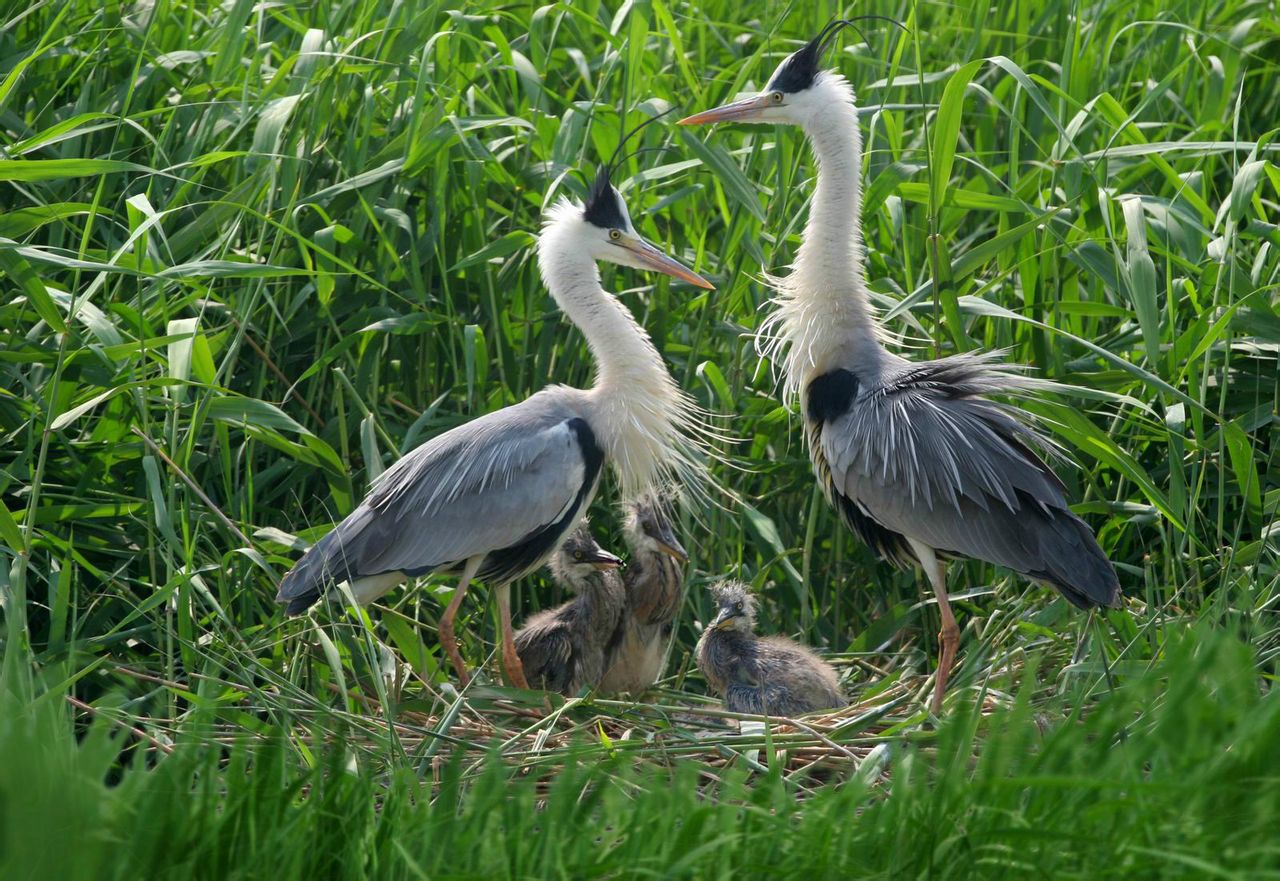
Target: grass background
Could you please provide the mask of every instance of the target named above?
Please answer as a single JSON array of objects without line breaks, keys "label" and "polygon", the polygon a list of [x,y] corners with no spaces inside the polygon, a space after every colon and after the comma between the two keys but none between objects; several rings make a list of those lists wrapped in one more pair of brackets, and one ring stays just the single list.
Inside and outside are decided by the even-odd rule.
[{"label": "grass background", "polygon": [[[718,283],[706,294],[623,269],[604,276],[653,335],[678,380],[741,437],[717,472],[747,503],[686,520],[681,534],[694,557],[670,680],[650,707],[576,702],[546,721],[520,717],[521,698],[488,686],[458,698],[446,687],[433,632],[450,584],[397,592],[368,616],[335,611],[287,622],[271,601],[277,579],[399,453],[462,421],[521,399],[549,382],[589,383],[587,350],[540,285],[531,247],[543,207],[613,151],[622,128],[671,103],[693,112],[761,84],[784,54],[841,10],[835,4],[581,3],[540,6],[351,0],[327,3],[70,2],[0,8],[0,575],[6,630],[0,784],[7,877],[552,876],[782,872],[815,860],[846,876],[1258,874],[1276,867],[1275,674],[1280,644],[1277,253],[1278,22],[1273,2],[861,3],[850,12],[893,15],[909,30],[868,22],[831,56],[859,92],[866,144],[864,224],[872,288],[898,346],[921,355],[996,346],[1077,392],[1033,405],[1080,464],[1063,475],[1121,574],[1127,610],[1082,617],[1057,596],[978,563],[952,567],[964,636],[946,722],[936,731],[920,708],[937,625],[915,576],[881,566],[839,526],[815,489],[797,427],[749,339],[768,306],[759,271],[787,265],[804,217],[813,168],[798,131],[649,127],[620,178],[638,229]],[[837,788],[794,772],[767,740],[720,729],[690,758],[671,748],[703,688],[687,657],[710,605],[701,586],[729,572],[750,580],[765,596],[762,624],[830,651],[860,701],[905,694],[870,722],[831,735],[853,755]],[[463,609],[470,660],[484,663],[494,626],[480,591]],[[514,592],[526,613],[560,598],[536,577]],[[594,520],[618,547],[606,485]]]}]

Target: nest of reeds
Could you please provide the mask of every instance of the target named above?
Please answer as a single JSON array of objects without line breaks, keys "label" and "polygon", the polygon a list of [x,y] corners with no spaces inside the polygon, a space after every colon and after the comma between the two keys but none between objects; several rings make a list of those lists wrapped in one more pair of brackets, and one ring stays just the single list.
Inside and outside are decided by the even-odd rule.
[{"label": "nest of reeds", "polygon": [[[925,696],[931,686],[931,676],[903,675],[853,691],[849,705],[837,710],[795,718],[754,716],[726,711],[718,700],[682,688],[658,687],[635,699],[607,699],[586,694],[570,699],[491,686],[478,681],[460,693],[445,689],[443,708],[428,712],[411,710],[398,713],[399,739],[410,755],[421,755],[424,770],[449,758],[473,755],[476,762],[496,753],[517,768],[549,770],[570,760],[594,755],[623,756],[671,766],[683,761],[696,762],[713,775],[732,766],[758,772],[778,771],[797,784],[846,780],[855,777],[875,784],[885,772],[896,744],[930,735]],[[1001,698],[992,694],[984,696],[984,712],[994,708]]]}]

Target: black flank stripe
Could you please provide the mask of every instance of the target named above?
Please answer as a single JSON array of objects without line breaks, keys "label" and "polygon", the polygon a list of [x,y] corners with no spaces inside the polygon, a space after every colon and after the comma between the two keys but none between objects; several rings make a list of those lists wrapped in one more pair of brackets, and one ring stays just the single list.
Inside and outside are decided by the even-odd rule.
[{"label": "black flank stripe", "polygon": [[857,503],[835,489],[833,495],[840,513],[851,530],[882,559],[903,569],[913,565],[914,557],[909,544],[903,535],[880,524],[863,511]]},{"label": "black flank stripe", "polygon": [[574,433],[584,460],[584,479],[573,504],[559,520],[538,528],[511,546],[492,552],[486,556],[477,575],[478,579],[497,584],[510,582],[541,566],[566,534],[577,522],[588,498],[600,475],[604,460],[604,453],[598,444],[590,427],[584,419],[574,418],[565,423]]}]

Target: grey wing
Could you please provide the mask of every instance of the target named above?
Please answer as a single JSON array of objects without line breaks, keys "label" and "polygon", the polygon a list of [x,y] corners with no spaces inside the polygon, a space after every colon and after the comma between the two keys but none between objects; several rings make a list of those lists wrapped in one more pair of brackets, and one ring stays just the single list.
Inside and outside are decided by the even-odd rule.
[{"label": "grey wing", "polygon": [[759,684],[735,683],[726,688],[725,700],[726,708],[733,712],[750,713],[759,715],[790,716],[833,707],[834,703],[828,704],[804,694],[797,694],[794,687],[780,683],[767,682]]},{"label": "grey wing", "polygon": [[315,599],[325,579],[346,580],[392,572],[417,575],[459,564],[478,555],[488,555],[480,577],[511,578],[538,566],[593,495],[604,458],[587,423],[560,397],[539,394],[519,404],[479,418],[435,438],[411,452],[384,473],[363,503],[303,557],[281,584],[279,600]]},{"label": "grey wing", "polygon": [[762,681],[758,664],[754,654],[746,655],[736,658],[728,674],[724,694],[726,709],[735,712],[765,714],[768,701],[767,685]]},{"label": "grey wing", "polygon": [[913,365],[856,398],[844,415],[822,426],[819,438],[835,487],[857,511],[884,529],[921,542],[945,553],[985,560],[1054,585],[1077,606],[1115,605],[1119,591],[1116,575],[1089,528],[1067,505],[1065,486],[1029,446],[1046,444],[1033,429],[1017,418],[1013,410],[980,396],[979,392],[993,390],[1002,376],[980,359],[961,357]]},{"label": "grey wing", "polygon": [[732,712],[765,715],[769,712],[778,713],[775,702],[768,699],[764,689],[757,685],[734,683],[726,687],[724,699],[726,708]]},{"label": "grey wing", "polygon": [[767,676],[769,693],[776,706],[795,713],[834,708],[847,705],[837,674],[834,668],[809,648],[784,637],[761,637],[760,644],[761,665],[768,670]]},{"label": "grey wing", "polygon": [[763,686],[734,685],[729,688],[725,697],[726,706],[730,711],[775,716],[793,716],[841,707],[847,705],[843,698],[824,691],[801,691],[792,686],[768,684]]}]

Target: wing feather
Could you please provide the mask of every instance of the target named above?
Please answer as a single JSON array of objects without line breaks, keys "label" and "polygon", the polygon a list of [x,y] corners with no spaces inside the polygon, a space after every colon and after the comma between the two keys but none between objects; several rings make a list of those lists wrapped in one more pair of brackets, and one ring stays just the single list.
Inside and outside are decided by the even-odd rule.
[{"label": "wing feather", "polygon": [[530,684],[563,694],[570,694],[576,690],[575,684],[580,680],[580,660],[569,630],[569,622],[562,617],[565,606],[541,612],[530,619],[515,636],[516,648]]},{"label": "wing feather", "polygon": [[588,430],[584,450],[584,422],[572,400],[553,389],[538,393],[522,403],[491,413],[444,433],[412,451],[384,473],[366,499],[352,513],[303,557],[281,584],[280,599],[285,600],[315,592],[323,579],[344,580],[398,571],[414,575],[457,565],[468,559],[514,547],[588,503],[600,471],[600,455]]},{"label": "wing feather", "polygon": [[880,526],[948,553],[981,559],[1054,584],[1076,605],[1113,605],[1118,599],[1118,580],[1088,526],[1068,508],[1065,486],[1031,448],[1055,449],[1011,407],[986,399],[986,393],[1019,393],[1035,383],[992,364],[989,356],[966,355],[903,366],[855,398],[844,414],[823,424],[817,435],[834,487]]}]

